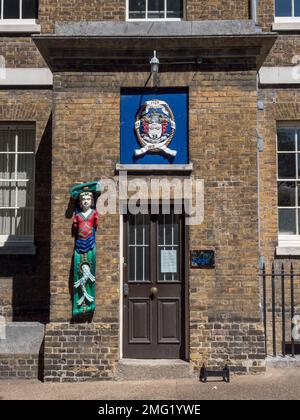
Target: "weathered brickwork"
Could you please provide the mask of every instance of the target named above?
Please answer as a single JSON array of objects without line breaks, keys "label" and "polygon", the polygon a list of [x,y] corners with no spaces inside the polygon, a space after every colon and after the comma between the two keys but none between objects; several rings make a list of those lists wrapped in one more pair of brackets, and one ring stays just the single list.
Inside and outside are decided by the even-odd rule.
[{"label": "weathered brickwork", "polygon": [[300,58],[299,59],[300,51],[300,43],[299,36],[294,34],[289,34],[287,35],[279,35],[277,40],[274,46],[266,60],[264,64],[266,66],[291,66],[299,64]]},{"label": "weathered brickwork", "polygon": [[[213,247],[216,252],[216,269],[211,271],[190,271],[190,286],[191,358],[197,366],[202,358],[207,359],[211,365],[220,360],[213,346],[201,347],[201,339],[198,334],[199,330],[204,329],[204,336],[210,330],[210,340],[215,341],[215,322],[226,324],[225,329],[231,329],[230,323],[237,317],[241,326],[239,341],[243,338],[247,342],[247,326],[249,319],[253,321],[253,336],[261,336],[257,269],[258,247],[256,157],[256,142],[255,138],[256,118],[256,91],[254,74],[246,72],[242,74],[198,74],[196,78],[198,85],[190,93],[190,151],[192,160],[195,166],[195,175],[205,180],[205,216],[203,225],[190,228],[190,246],[194,248]],[[231,346],[233,350],[229,356],[230,364],[241,366],[240,357],[237,343],[232,345],[218,343],[219,352],[229,353],[225,349]],[[226,342],[225,338],[219,342]]]},{"label": "weathered brickwork", "polygon": [[71,325],[67,323],[51,323],[46,326],[45,338],[44,361],[44,380],[54,382],[88,381],[103,379],[110,379],[114,377],[116,362],[118,359],[118,325],[111,323],[94,323],[90,324],[81,324]]},{"label": "weathered brickwork", "polygon": [[32,40],[30,36],[26,37],[22,36],[17,38],[9,37],[0,37],[0,55],[4,57],[5,61],[6,68],[26,68],[47,67],[47,66],[36,47]]},{"label": "weathered brickwork", "polygon": [[260,0],[258,1],[257,2],[257,18],[258,24],[264,29],[262,30],[268,31],[272,30],[272,25],[274,21],[275,11],[275,1],[273,0]]},{"label": "weathered brickwork", "polygon": [[[296,64],[295,61],[292,60],[295,55],[299,55],[300,49],[300,40],[298,35],[293,31],[292,32],[286,31],[284,34],[280,33],[277,40],[264,64],[264,65],[269,66],[290,66]],[[257,18],[258,24],[262,27],[264,31],[272,31],[272,26],[275,20],[275,0],[264,0],[257,2]]]},{"label": "weathered brickwork", "polygon": [[35,379],[39,377],[39,366],[40,362],[39,355],[29,354],[0,354],[0,379]]},{"label": "weathered brickwork", "polygon": [[186,16],[187,20],[214,20],[249,19],[249,4],[248,0],[237,1],[219,0],[186,0]]},{"label": "weathered brickwork", "polygon": [[49,306],[50,302],[49,289],[50,232],[50,208],[51,186],[51,126],[52,90],[34,90],[30,91],[22,90],[0,90],[0,122],[10,123],[31,122],[36,125],[36,170],[35,199],[35,244],[37,248],[36,255],[0,255],[1,270],[0,275],[1,289],[6,293],[0,294],[0,312],[7,320],[20,321],[47,321],[49,317]]},{"label": "weathered brickwork", "polygon": [[[258,274],[257,270],[258,250],[256,155],[256,89],[255,72],[162,74],[161,85],[189,86],[190,102],[190,155],[195,168],[194,175],[205,180],[205,201],[206,215],[204,225],[190,228],[190,246],[215,247],[217,257],[216,271],[190,271],[191,358],[197,367],[201,347],[194,327],[208,324],[211,316],[230,324],[239,314],[244,314],[245,320],[251,318],[257,325],[257,337],[261,335],[259,313]],[[53,196],[52,200],[51,309],[51,322],[61,322],[71,318],[71,305],[70,288],[73,240],[70,234],[71,219],[65,217],[70,188],[75,182],[99,179],[103,176],[113,177],[119,157],[119,135],[118,131],[120,90],[121,86],[143,86],[149,75],[120,73],[110,74],[87,74],[57,73],[54,82],[54,99],[56,104],[54,118],[52,180]],[[93,322],[106,322],[110,325],[119,325],[119,261],[118,257],[119,237],[118,215],[106,215],[101,217],[97,237],[97,306]],[[206,360],[216,364],[216,352],[211,348],[207,348]],[[230,363],[239,364],[238,351],[232,353]],[[240,335],[247,337],[247,332],[242,329]],[[256,354],[253,343],[252,355]]]},{"label": "weathered brickwork", "polygon": [[194,337],[191,342],[191,346],[197,348],[196,352],[191,354],[196,370],[199,371],[204,362],[208,367],[222,368],[227,364],[230,368],[231,372],[238,373],[259,373],[265,371],[265,355],[264,330],[262,326],[259,326],[259,320],[255,323],[246,323],[237,319],[235,323],[231,322],[214,321],[213,319],[209,319],[207,323],[202,323],[192,322],[192,329]]},{"label": "weathered brickwork", "polygon": [[77,0],[40,0],[39,9],[39,22],[42,26],[42,31],[48,33],[54,31],[54,23],[60,21],[97,21],[120,20],[125,20],[125,0]]}]

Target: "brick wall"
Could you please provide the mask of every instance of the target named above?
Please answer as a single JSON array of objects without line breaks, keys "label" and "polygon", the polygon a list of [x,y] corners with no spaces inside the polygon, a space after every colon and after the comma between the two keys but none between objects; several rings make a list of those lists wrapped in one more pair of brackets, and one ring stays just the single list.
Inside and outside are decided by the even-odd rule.
[{"label": "brick wall", "polygon": [[30,36],[9,37],[1,36],[0,39],[0,55],[4,57],[5,59],[6,68],[24,68],[47,67],[46,63],[45,63]]},{"label": "brick wall", "polygon": [[248,0],[235,1],[221,0],[186,0],[186,16],[187,20],[218,20],[245,19],[249,19],[249,4]]},{"label": "brick wall", "polygon": [[[219,363],[219,352],[230,350],[229,363],[241,369],[252,367],[261,361],[261,332],[257,262],[258,257],[257,190],[256,163],[256,81],[255,72],[206,73],[165,73],[161,75],[161,86],[190,86],[190,155],[195,168],[193,175],[205,180],[205,221],[203,225],[190,228],[190,248],[212,247],[216,249],[216,270],[190,271],[190,301],[191,359],[196,368],[200,367],[199,356],[211,364]],[[48,326],[48,331],[60,328],[68,330],[69,326],[57,324],[71,319],[71,303],[70,284],[72,280],[71,264],[73,248],[73,240],[70,233],[71,219],[65,216],[69,199],[69,187],[75,183],[114,176],[115,165],[119,159],[119,104],[121,87],[144,86],[149,74],[117,73],[64,73],[56,73],[54,81],[54,93],[55,107],[53,131],[52,197],[51,312],[51,322]],[[101,217],[97,237],[97,286],[96,309],[92,325],[105,323],[111,328],[119,329],[119,215],[106,215]],[[207,347],[204,354],[199,331],[208,323],[215,332],[216,318],[229,331],[235,330],[233,325],[238,317],[240,328],[237,340],[227,338],[235,336],[226,333],[217,351],[213,347]],[[46,332],[47,351],[51,360],[52,341],[48,340]],[[247,344],[242,349],[237,343],[244,339]],[[218,342],[217,333],[213,332],[212,342]],[[255,359],[245,359],[246,352],[250,353]],[[246,340],[251,335],[251,346]]]},{"label": "brick wall", "polygon": [[[284,34],[280,33],[277,40],[270,53],[264,65],[269,66],[289,66],[293,65],[292,59],[294,55],[299,55],[300,49],[300,43],[299,36],[292,32],[286,31]],[[265,31],[272,31],[272,26],[274,22],[275,12],[275,0],[264,0],[262,1],[258,1],[257,11],[258,23],[263,29]]]},{"label": "brick wall", "polygon": [[118,324],[106,323],[81,324],[71,325],[67,323],[53,323],[47,325],[45,335],[44,366],[44,380],[52,382],[67,382],[106,379],[110,379],[114,377],[116,362],[118,359]]},{"label": "brick wall", "polygon": [[90,1],[82,0],[40,0],[39,11],[39,22],[42,26],[42,31],[47,33],[54,31],[54,25],[56,21],[96,21],[119,20],[125,20],[125,0],[88,0]]},{"label": "brick wall", "polygon": [[31,354],[0,354],[0,380],[5,379],[21,379],[19,380],[28,379],[37,379],[39,376],[39,366],[40,364],[39,355]]},{"label": "brick wall", "polygon": [[238,373],[260,373],[265,371],[265,357],[264,328],[258,323],[246,323],[244,318],[241,323],[239,319],[234,322],[224,322],[208,318],[208,322],[200,325],[192,322],[193,332],[192,346],[197,346],[197,351],[191,355],[196,369],[199,370],[204,362],[206,366],[217,368],[223,368],[226,364],[230,366],[231,372]]},{"label": "brick wall", "polygon": [[[244,354],[250,350],[248,344],[249,324],[252,320],[253,348],[252,355],[259,353],[258,361],[261,357],[261,345],[258,340],[261,335],[258,276],[257,268],[258,256],[257,174],[256,155],[256,102],[257,98],[254,73],[249,72],[239,73],[226,73],[196,74],[195,85],[190,93],[190,155],[195,167],[195,174],[205,180],[205,217],[203,225],[190,228],[190,245],[193,249],[212,247],[216,250],[216,269],[209,271],[190,270],[190,287],[191,357],[197,367],[206,359],[211,365],[221,360],[220,354],[227,354],[226,360],[230,364],[248,369],[250,364]],[[239,320],[239,330],[236,339],[226,339],[231,336],[235,319]],[[213,345],[206,342],[202,344],[201,331]],[[242,347],[238,342],[244,342]],[[254,349],[257,342],[257,352]]]},{"label": "brick wall", "polygon": [[0,255],[1,272],[0,276],[1,290],[6,292],[0,294],[0,315],[4,316],[9,320],[20,321],[47,321],[49,317],[49,306],[50,302],[49,289],[50,249],[50,207],[51,185],[51,120],[52,94],[51,90],[34,90],[30,91],[22,90],[0,90],[0,122],[31,122],[36,124],[36,173],[35,196],[35,244],[38,248],[35,256],[15,256]]}]

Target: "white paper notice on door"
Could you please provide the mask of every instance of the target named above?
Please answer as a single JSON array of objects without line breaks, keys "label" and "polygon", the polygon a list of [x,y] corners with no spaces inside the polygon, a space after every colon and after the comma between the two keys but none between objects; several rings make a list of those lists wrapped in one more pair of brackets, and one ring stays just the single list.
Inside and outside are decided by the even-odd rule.
[{"label": "white paper notice on door", "polygon": [[177,271],[177,251],[175,250],[161,250],[161,273],[176,273]]}]

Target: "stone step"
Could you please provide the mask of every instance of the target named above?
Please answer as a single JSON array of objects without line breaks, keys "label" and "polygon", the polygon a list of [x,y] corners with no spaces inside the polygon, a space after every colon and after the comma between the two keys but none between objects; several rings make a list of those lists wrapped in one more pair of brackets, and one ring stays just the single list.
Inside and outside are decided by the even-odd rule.
[{"label": "stone step", "polygon": [[191,378],[193,375],[192,369],[189,363],[182,360],[162,359],[121,359],[118,364],[116,376],[117,380],[157,380],[168,379]]},{"label": "stone step", "polygon": [[269,356],[266,359],[266,367],[269,368],[300,368],[300,355],[296,355],[295,357],[288,356],[284,357],[280,355],[275,357]]}]

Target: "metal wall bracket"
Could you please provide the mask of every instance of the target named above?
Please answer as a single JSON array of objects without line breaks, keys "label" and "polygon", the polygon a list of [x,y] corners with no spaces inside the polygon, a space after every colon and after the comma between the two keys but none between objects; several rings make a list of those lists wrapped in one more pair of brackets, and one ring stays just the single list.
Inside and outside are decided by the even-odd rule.
[{"label": "metal wall bracket", "polygon": [[259,137],[257,139],[257,147],[259,152],[263,152],[264,150],[264,142],[263,138]]}]

